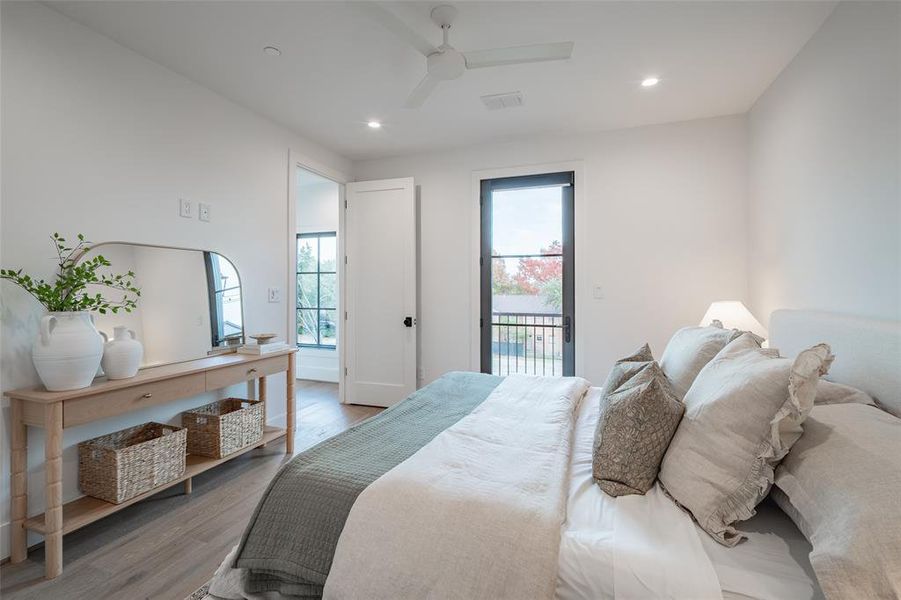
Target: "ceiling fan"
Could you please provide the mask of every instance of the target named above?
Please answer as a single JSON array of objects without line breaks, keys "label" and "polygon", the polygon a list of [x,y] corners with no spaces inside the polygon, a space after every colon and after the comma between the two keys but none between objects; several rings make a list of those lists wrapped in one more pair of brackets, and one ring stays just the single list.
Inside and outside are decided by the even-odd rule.
[{"label": "ceiling fan", "polygon": [[406,25],[400,18],[375,2],[354,2],[355,6],[412,46],[427,58],[427,73],[408,97],[405,106],[409,108],[419,108],[435,88],[439,82],[457,79],[468,69],[472,69],[542,61],[561,60],[571,58],[574,42],[565,42],[541,44],[463,52],[457,50],[448,43],[448,33],[457,14],[457,9],[449,5],[439,5],[430,12],[431,20],[442,29],[444,43],[436,47]]}]

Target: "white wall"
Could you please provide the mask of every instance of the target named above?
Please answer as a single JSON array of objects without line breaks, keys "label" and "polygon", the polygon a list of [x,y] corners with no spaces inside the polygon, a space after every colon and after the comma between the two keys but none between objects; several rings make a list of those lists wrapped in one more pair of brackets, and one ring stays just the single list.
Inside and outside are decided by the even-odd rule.
[{"label": "white wall", "polygon": [[339,185],[334,182],[320,182],[298,186],[296,219],[297,233],[311,233],[331,231],[338,231],[338,213]]},{"label": "white wall", "polygon": [[899,140],[901,104],[899,96],[901,5],[895,2],[843,2],[752,108],[749,119],[751,192],[749,206],[750,240],[749,267],[752,309],[764,324],[774,308],[813,308],[890,319],[901,319],[901,201]]},{"label": "white wall", "polygon": [[[421,240],[420,305],[421,365],[426,383],[449,370],[479,368],[474,356],[477,306],[474,298],[478,224],[473,180],[475,171],[558,162],[578,165],[576,195],[576,288],[577,373],[601,383],[613,361],[647,340],[658,355],[675,328],[699,321],[711,300],[747,298],[746,119],[736,116],[571,137],[545,137],[468,148],[457,151],[354,163],[354,176],[358,180],[413,176],[420,188]],[[595,284],[602,286],[604,299],[592,298]]]},{"label": "white wall", "polygon": [[[38,4],[3,2],[2,7],[2,176],[2,262],[48,278],[52,273],[50,232],[84,233],[93,241],[117,240],[214,249],[235,262],[244,282],[248,332],[267,331],[288,332],[286,305],[267,303],[267,286],[287,287],[287,213],[289,149],[328,169],[349,173],[350,162],[301,138]],[[38,384],[29,353],[42,310],[24,293],[5,282],[0,287],[2,328],[1,385],[4,390]],[[76,443],[87,438],[152,419],[168,421],[187,408],[203,403],[202,397],[67,431],[64,437],[64,498],[78,497]],[[29,514],[40,512],[43,506],[41,456],[43,437],[39,429],[29,428]],[[4,457],[0,471],[1,522],[0,555],[8,556],[9,483],[8,462]],[[212,223],[178,218],[177,197],[212,204]],[[284,396],[284,376],[272,378],[271,399]],[[276,400],[268,412],[273,423],[283,419],[284,407]],[[8,448],[8,403],[3,402],[3,449]]]}]

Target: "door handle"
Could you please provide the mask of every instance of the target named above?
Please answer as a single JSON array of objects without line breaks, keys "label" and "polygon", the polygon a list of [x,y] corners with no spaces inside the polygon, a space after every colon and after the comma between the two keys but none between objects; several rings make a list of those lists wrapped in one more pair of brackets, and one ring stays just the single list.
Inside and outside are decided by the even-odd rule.
[{"label": "door handle", "polygon": [[571,343],[571,317],[567,316],[564,319],[564,339],[565,343]]},{"label": "door handle", "polygon": [[410,328],[408,327],[413,327],[414,322],[413,317],[408,316],[404,318],[403,323],[404,326]]}]

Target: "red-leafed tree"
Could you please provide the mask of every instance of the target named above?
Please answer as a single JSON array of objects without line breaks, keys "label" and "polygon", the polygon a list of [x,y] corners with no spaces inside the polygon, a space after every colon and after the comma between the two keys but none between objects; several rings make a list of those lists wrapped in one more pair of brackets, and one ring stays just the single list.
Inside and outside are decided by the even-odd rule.
[{"label": "red-leafed tree", "polygon": [[[538,294],[548,282],[562,279],[562,260],[558,259],[534,258],[520,258],[518,268],[514,279],[523,292],[529,294]],[[558,255],[562,253],[562,246],[559,241],[555,241],[549,246],[540,250],[541,255]]]}]

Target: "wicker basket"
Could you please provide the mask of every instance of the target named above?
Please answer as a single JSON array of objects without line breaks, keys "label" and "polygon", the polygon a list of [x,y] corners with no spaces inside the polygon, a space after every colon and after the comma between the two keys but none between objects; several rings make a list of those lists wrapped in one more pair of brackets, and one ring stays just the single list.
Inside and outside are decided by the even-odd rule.
[{"label": "wicker basket", "polygon": [[182,413],[182,423],[188,432],[187,449],[190,454],[216,458],[221,458],[249,446],[260,442],[263,436],[264,416],[264,405],[263,401],[226,398]]},{"label": "wicker basket", "polygon": [[79,444],[79,483],[84,494],[117,504],[176,479],[184,474],[186,463],[185,455],[187,431],[180,427],[151,422],[95,438]]}]

